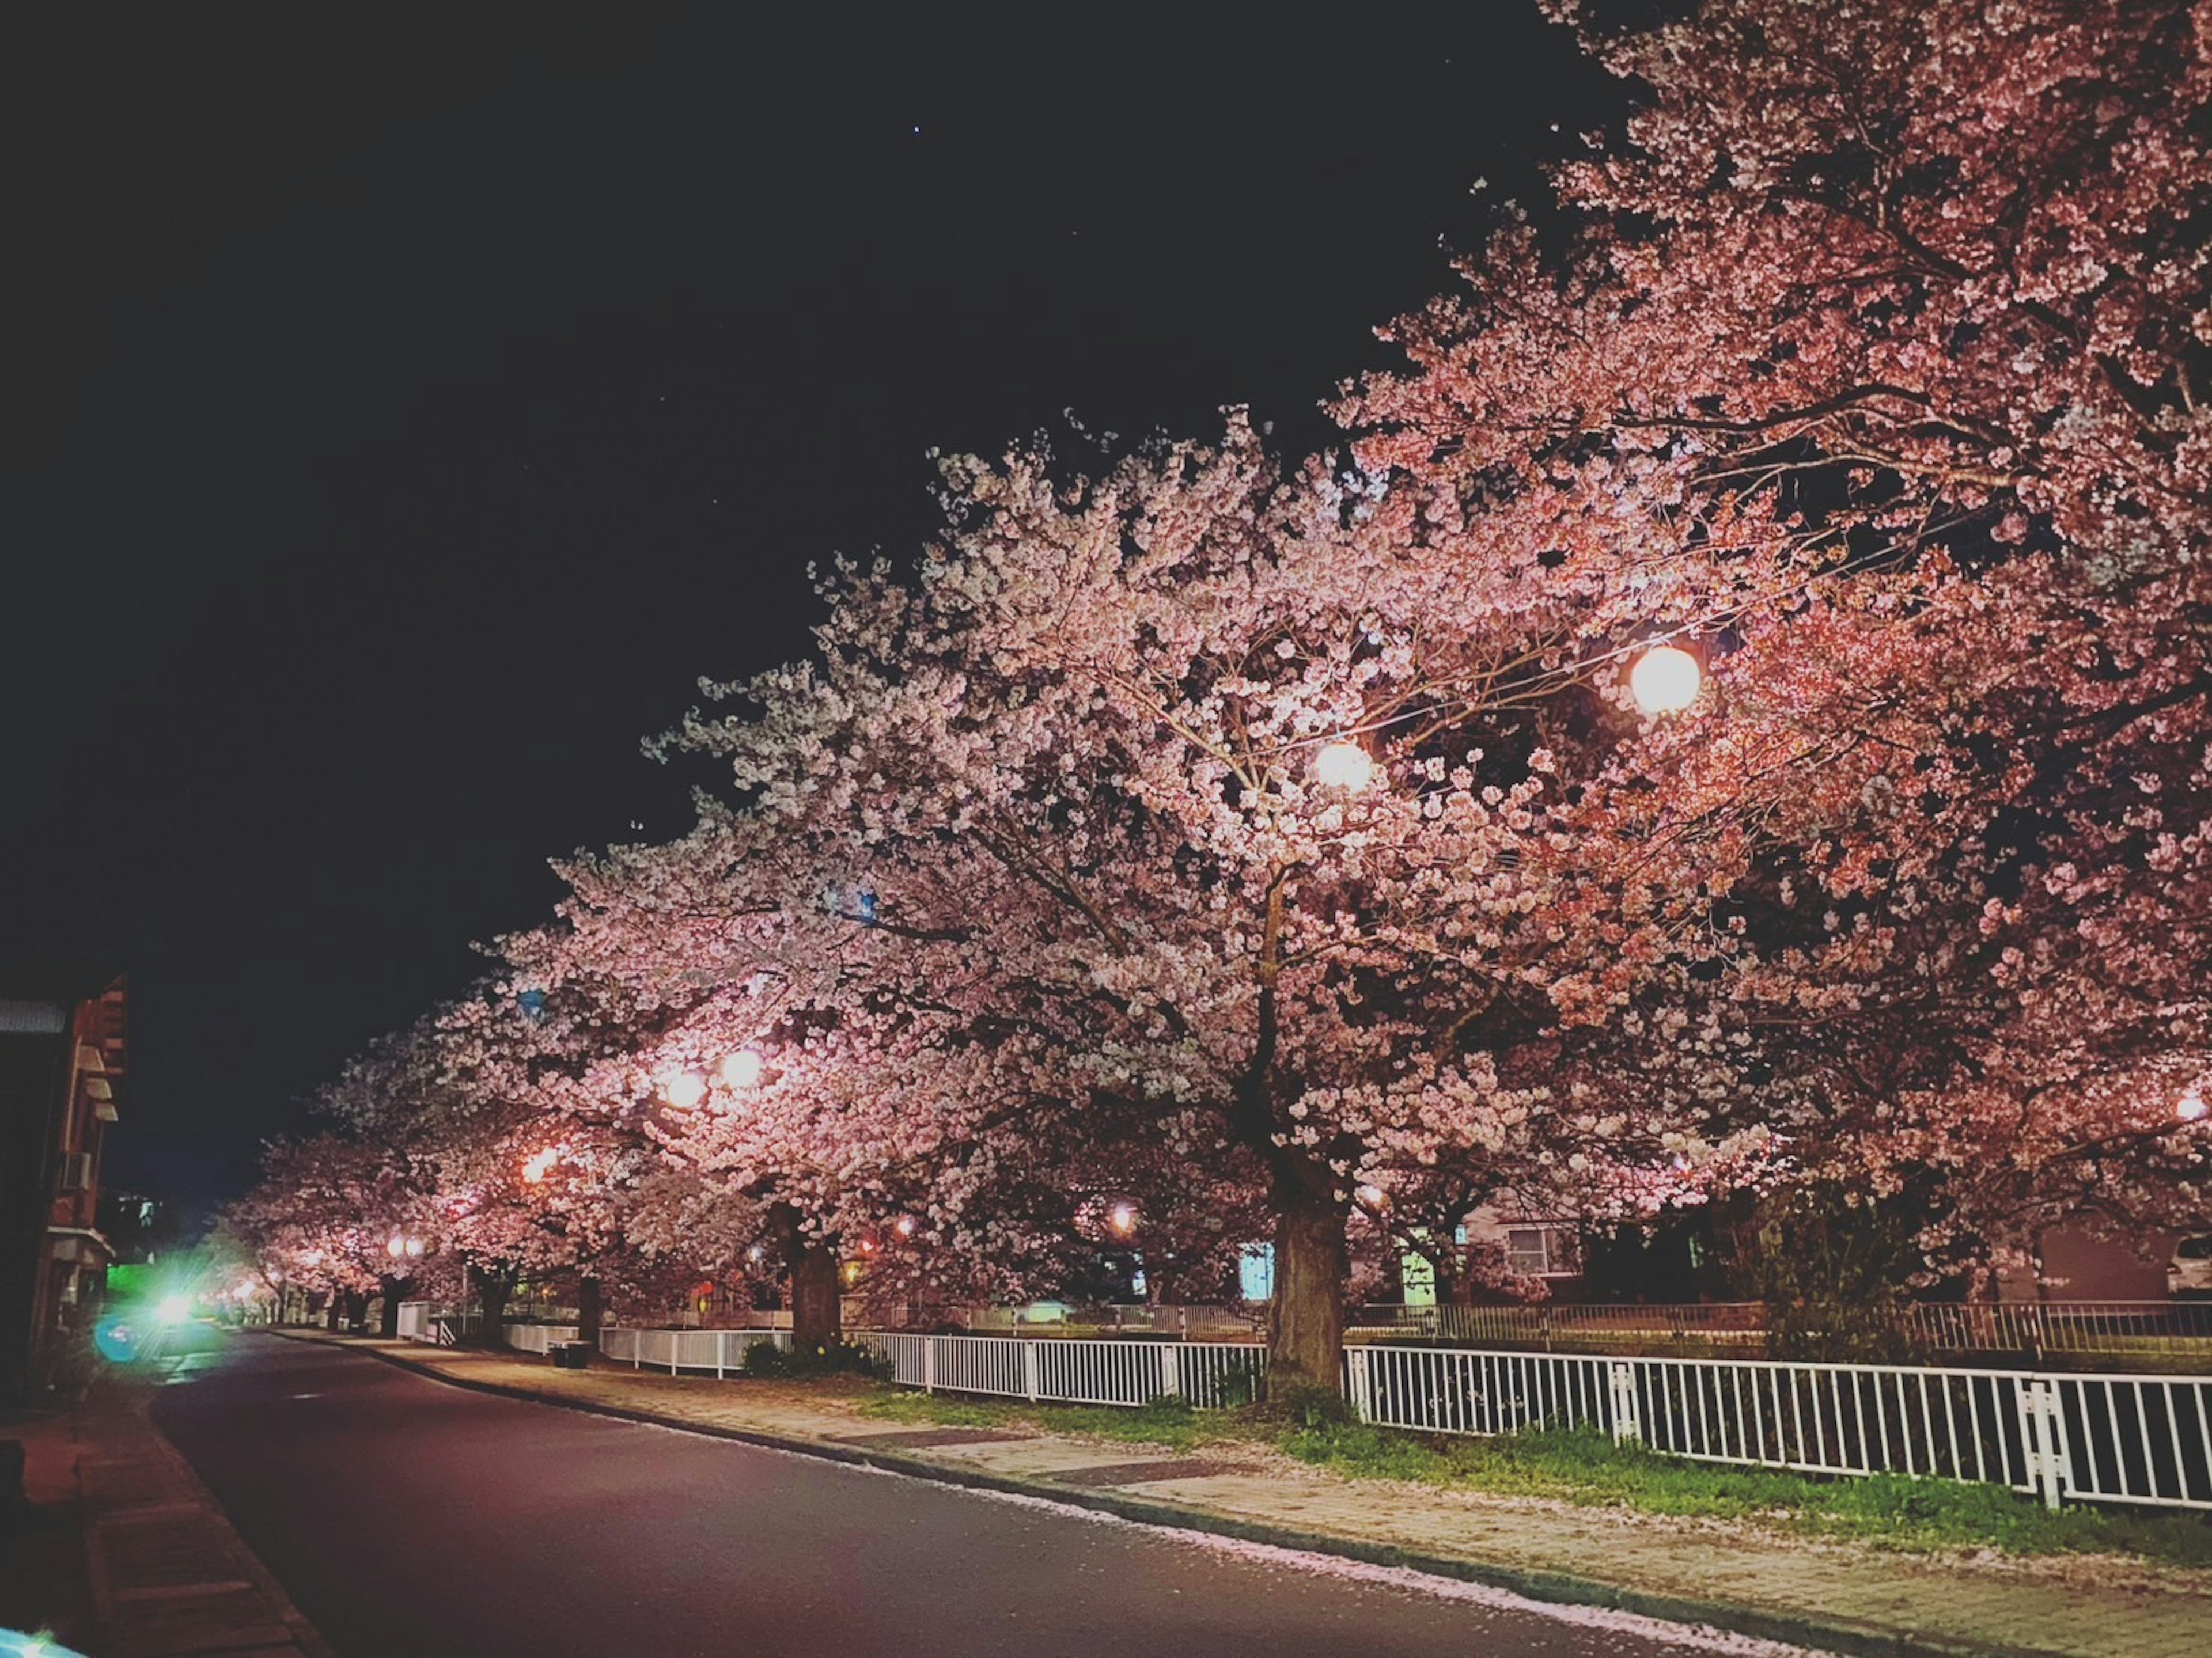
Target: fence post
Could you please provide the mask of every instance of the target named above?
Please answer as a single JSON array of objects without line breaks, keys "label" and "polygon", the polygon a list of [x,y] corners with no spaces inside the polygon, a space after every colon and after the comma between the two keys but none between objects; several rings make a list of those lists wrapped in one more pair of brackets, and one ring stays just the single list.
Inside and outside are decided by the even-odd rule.
[{"label": "fence post", "polygon": [[1159,1343],[1161,1394],[1165,1397],[1182,1397],[1183,1392],[1180,1374],[1179,1357],[1176,1344],[1165,1341]]},{"label": "fence post", "polygon": [[934,1393],[935,1350],[936,1338],[925,1334],[921,1339],[922,1345],[922,1386],[926,1393]]},{"label": "fence post", "polygon": [[1634,1367],[1626,1363],[1614,1363],[1609,1369],[1609,1388],[1612,1408],[1612,1438],[1615,1444],[1642,1442]]},{"label": "fence post", "polygon": [[2070,1467],[2056,1384],[2045,1381],[2026,1378],[2018,1392],[2024,1457],[2032,1485],[2040,1492],[2047,1509],[2060,1509],[2063,1489],[2070,1484]]},{"label": "fence post", "polygon": [[1037,1344],[1033,1341],[1024,1340],[1020,1343],[1024,1385],[1027,1397],[1031,1402],[1036,1402],[1039,1395],[1039,1364]]},{"label": "fence post", "polygon": [[1363,1345],[1346,1347],[1344,1354],[1349,1400],[1356,1419],[1363,1423],[1374,1419],[1370,1350]]}]

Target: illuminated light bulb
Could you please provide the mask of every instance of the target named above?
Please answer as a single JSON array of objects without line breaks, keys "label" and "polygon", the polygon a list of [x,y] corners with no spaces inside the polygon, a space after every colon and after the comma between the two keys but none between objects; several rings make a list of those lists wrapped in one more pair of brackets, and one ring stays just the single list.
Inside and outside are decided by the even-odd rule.
[{"label": "illuminated light bulb", "polygon": [[763,1071],[763,1061],[759,1054],[750,1049],[741,1049],[725,1057],[720,1065],[720,1074],[725,1083],[732,1088],[744,1089],[751,1087],[758,1082]]},{"label": "illuminated light bulb", "polygon": [[1314,757],[1314,775],[1325,786],[1346,790],[1362,790],[1372,780],[1374,761],[1358,743],[1342,739],[1325,744]]},{"label": "illuminated light bulb", "polygon": [[707,1092],[706,1082],[696,1073],[687,1071],[671,1073],[663,1079],[664,1093],[670,1102],[680,1108],[689,1108],[698,1104]]},{"label": "illuminated light bulb", "polygon": [[1646,714],[1656,715],[1684,712],[1694,703],[1701,689],[1703,672],[1694,654],[1677,646],[1663,645],[1645,652],[1636,662],[1630,673],[1630,689],[1634,700]]},{"label": "illuminated light bulb", "polygon": [[397,1260],[407,1252],[407,1241],[399,1235],[395,1235],[388,1241],[386,1248],[388,1256]]},{"label": "illuminated light bulb", "polygon": [[895,1224],[895,1230],[902,1238],[912,1237],[915,1230],[916,1224],[911,1216],[902,1216]]},{"label": "illuminated light bulb", "polygon": [[411,1237],[406,1240],[405,1252],[409,1258],[418,1259],[423,1255],[426,1247],[424,1242],[420,1237]]},{"label": "illuminated light bulb", "polygon": [[2212,1114],[2212,1104],[2207,1102],[2199,1086],[2192,1084],[2182,1096],[2176,1106],[2177,1114],[2180,1121],[2186,1122],[2197,1122]]},{"label": "illuminated light bulb", "polygon": [[522,1170],[523,1177],[526,1183],[541,1183],[557,1159],[557,1151],[546,1150],[534,1154],[525,1162]]},{"label": "illuminated light bulb", "polygon": [[1362,1204],[1370,1208],[1379,1208],[1385,1206],[1388,1200],[1386,1193],[1378,1187],[1370,1183],[1358,1186],[1356,1194]]},{"label": "illuminated light bulb", "polygon": [[1116,1233],[1126,1236],[1134,1231],[1139,1218],[1134,1206],[1125,1201],[1114,1205],[1108,1216],[1109,1226]]}]

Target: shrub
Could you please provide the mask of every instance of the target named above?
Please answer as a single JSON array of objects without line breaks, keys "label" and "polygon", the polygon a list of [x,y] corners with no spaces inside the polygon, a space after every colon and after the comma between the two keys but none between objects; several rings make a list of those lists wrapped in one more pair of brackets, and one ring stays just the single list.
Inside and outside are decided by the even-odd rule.
[{"label": "shrub", "polygon": [[741,1366],[745,1375],[757,1376],[779,1376],[787,1374],[790,1369],[788,1355],[771,1339],[765,1339],[753,1341],[745,1348]]},{"label": "shrub", "polygon": [[1340,1392],[1300,1379],[1296,1379],[1268,1386],[1264,1414],[1286,1422],[1293,1426],[1309,1429],[1347,1424],[1354,1419],[1349,1403]]},{"label": "shrub", "polygon": [[801,1378],[842,1374],[854,1374],[878,1380],[889,1380],[892,1369],[890,1359],[858,1343],[842,1339],[835,1342],[794,1350],[783,1357],[784,1367],[781,1373]]}]

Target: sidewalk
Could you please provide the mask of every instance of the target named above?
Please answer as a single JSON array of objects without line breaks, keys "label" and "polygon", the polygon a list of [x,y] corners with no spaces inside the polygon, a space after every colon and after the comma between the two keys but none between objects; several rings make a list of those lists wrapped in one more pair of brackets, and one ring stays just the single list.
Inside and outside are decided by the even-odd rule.
[{"label": "sidewalk", "polygon": [[104,1382],[74,1424],[65,1414],[8,1429],[8,1436],[25,1438],[40,1563],[52,1573],[26,1611],[52,1625],[64,1643],[102,1658],[182,1658],[182,1655],[227,1655],[230,1658],[329,1658],[329,1649],[245,1545],[184,1460],[152,1426],[144,1411],[158,1376]]},{"label": "sidewalk", "polygon": [[288,1331],[290,1338],[328,1341],[461,1385],[799,1451],[933,1479],[1048,1498],[1129,1518],[1484,1582],[1541,1600],[1601,1606],[1844,1653],[2069,1655],[2073,1658],[2201,1658],[2212,1649],[2212,1574],[2108,1558],[1936,1558],[1775,1538],[1740,1527],[1336,1476],[1256,1445],[1209,1446],[1199,1455],[1022,1428],[903,1428],[859,1415],[863,1394],[816,1385],[672,1376],[605,1364],[583,1372],[556,1370],[541,1359]]}]

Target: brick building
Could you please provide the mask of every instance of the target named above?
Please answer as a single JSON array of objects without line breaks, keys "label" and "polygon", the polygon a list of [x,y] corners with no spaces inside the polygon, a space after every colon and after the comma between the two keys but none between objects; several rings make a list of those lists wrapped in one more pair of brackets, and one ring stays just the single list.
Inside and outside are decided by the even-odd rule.
[{"label": "brick building", "polygon": [[24,1400],[38,1389],[42,1354],[53,1339],[82,1322],[98,1304],[112,1251],[97,1226],[96,1210],[104,1132],[113,1122],[126,1065],[125,995],[123,981],[109,972],[49,969],[0,969],[0,1402]]}]

